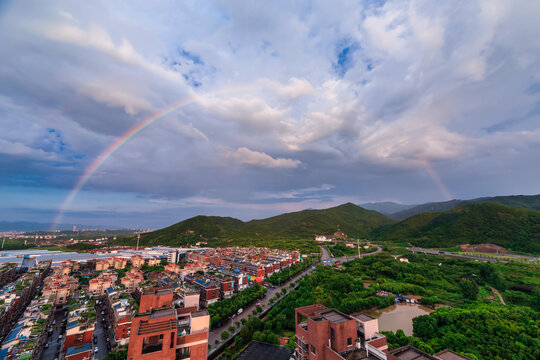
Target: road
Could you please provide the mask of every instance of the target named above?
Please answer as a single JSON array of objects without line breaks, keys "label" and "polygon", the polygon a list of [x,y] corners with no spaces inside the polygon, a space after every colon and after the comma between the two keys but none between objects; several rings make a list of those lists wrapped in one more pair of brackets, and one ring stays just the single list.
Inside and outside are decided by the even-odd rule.
[{"label": "road", "polygon": [[[233,319],[227,319],[221,327],[213,329],[209,334],[209,344],[214,348],[216,339],[217,340],[221,341],[221,333],[236,322],[242,319],[247,319],[248,317],[257,306],[258,301],[243,309],[242,314],[238,315]],[[312,268],[311,267],[298,274],[281,285],[273,288],[267,288],[267,292],[264,298],[259,301],[264,310],[269,306],[271,307],[277,303],[275,302],[271,305],[268,303],[277,291],[281,291],[285,288],[292,282],[296,282],[296,281],[312,272]],[[330,259],[329,253],[324,246],[321,246],[322,253],[321,258],[321,262]],[[336,258],[335,261],[346,262],[358,258],[358,256],[353,256],[349,257]],[[377,250],[370,253],[362,254],[361,257],[374,255],[382,251],[381,247],[372,244],[373,246],[377,246]]]},{"label": "road", "polygon": [[44,349],[41,356],[41,360],[52,360],[58,357],[58,354],[61,353],[61,346],[63,346],[63,341],[58,342],[58,338],[60,334],[64,335],[64,331],[62,326],[64,319],[64,310],[57,310],[54,315],[55,325],[51,325],[53,328],[53,333],[49,336],[47,340],[48,348]]},{"label": "road", "polygon": [[[414,253],[422,253],[435,255],[442,256],[447,256],[477,260],[495,262],[507,262],[510,261],[502,258],[498,258],[490,257],[488,253],[486,256],[478,255],[473,255],[461,253],[456,253],[448,251],[411,247],[405,248]],[[527,258],[531,262],[540,260],[540,258],[532,256],[525,255],[507,254],[500,254],[509,258]]]},{"label": "road", "polygon": [[110,346],[107,342],[108,332],[105,326],[109,326],[107,322],[104,323],[107,325],[103,325],[102,319],[107,318],[107,313],[103,317],[101,314],[102,309],[100,305],[96,305],[96,309],[97,319],[94,331],[94,334],[97,338],[97,342],[94,346],[98,345],[98,351],[95,355],[95,360],[100,360],[104,358],[109,352],[109,346]]}]

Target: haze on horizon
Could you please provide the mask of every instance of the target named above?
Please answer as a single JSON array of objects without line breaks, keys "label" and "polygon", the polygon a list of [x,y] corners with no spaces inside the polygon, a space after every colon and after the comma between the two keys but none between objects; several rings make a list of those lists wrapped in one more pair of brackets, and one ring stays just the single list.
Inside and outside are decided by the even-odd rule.
[{"label": "haze on horizon", "polygon": [[0,4],[0,116],[0,220],[52,222],[71,190],[95,160],[132,128],[170,106],[198,96],[197,100],[168,113],[134,135],[103,161],[66,208],[60,222],[117,227],[161,227],[198,214],[231,216],[246,220],[309,208],[324,208],[348,202],[392,201],[409,204],[500,195],[540,193],[540,22],[540,1],[437,1],[277,1],[257,3],[251,1],[173,2],[115,2],[5,1]]}]

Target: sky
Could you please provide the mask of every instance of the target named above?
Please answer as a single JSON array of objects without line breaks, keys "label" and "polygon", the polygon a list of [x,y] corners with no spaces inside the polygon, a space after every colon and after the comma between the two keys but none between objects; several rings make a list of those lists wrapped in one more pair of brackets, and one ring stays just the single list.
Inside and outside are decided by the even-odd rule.
[{"label": "sky", "polygon": [[262,1],[20,1],[0,1],[0,220],[72,223],[112,227],[159,228],[198,214],[231,216],[246,220],[310,208],[326,208],[348,202],[357,203],[391,201],[408,204],[499,195],[540,194],[540,1]]}]

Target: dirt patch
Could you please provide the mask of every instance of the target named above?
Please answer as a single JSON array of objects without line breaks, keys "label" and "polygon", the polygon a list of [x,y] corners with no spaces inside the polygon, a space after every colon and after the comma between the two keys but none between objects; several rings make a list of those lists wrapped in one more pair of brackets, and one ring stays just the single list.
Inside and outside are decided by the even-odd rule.
[{"label": "dirt patch", "polygon": [[493,244],[485,243],[487,244],[466,244],[460,245],[461,250],[464,252],[477,252],[481,253],[500,254],[507,254],[510,252],[500,246]]}]

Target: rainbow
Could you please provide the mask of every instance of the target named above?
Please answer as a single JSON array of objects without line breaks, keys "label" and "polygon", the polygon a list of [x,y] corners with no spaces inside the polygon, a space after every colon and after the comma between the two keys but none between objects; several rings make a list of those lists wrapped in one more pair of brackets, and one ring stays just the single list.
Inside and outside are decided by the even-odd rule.
[{"label": "rainbow", "polygon": [[[241,86],[237,87],[224,89],[201,95],[196,95],[189,98],[173,104],[149,116],[144,120],[131,128],[105,149],[86,169],[62,203],[57,214],[54,218],[51,227],[51,231],[55,230],[61,219],[79,192],[94,173],[108,158],[131,138],[157,120],[181,108],[197,102],[204,98],[221,94],[239,91],[252,90],[260,90],[264,88],[249,86]],[[420,154],[409,148],[412,154],[421,162],[428,173],[433,179],[448,200],[453,199],[452,195],[428,160]],[[391,127],[383,122],[379,119],[374,117],[358,107],[354,107],[357,112],[365,114],[376,123],[393,131]]]}]

